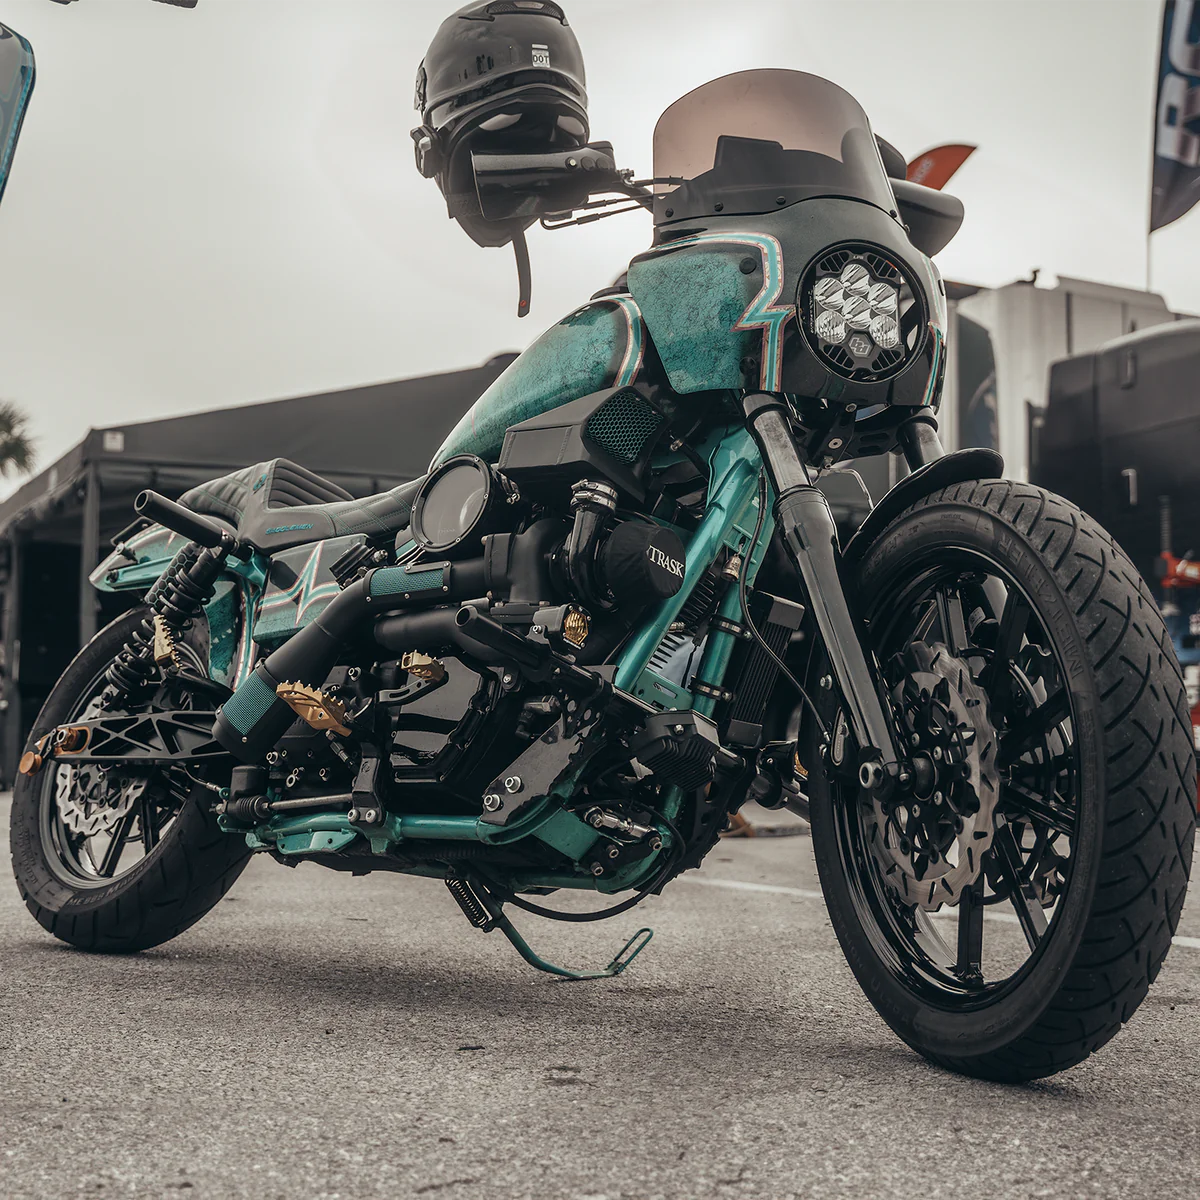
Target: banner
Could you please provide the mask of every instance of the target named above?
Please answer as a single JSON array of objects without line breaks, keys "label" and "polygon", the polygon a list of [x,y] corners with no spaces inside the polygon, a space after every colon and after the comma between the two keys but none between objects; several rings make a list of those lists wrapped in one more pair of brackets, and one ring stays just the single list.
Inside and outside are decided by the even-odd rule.
[{"label": "banner", "polygon": [[0,199],[2,199],[25,112],[34,83],[35,72],[32,48],[26,40],[4,25],[0,24]]},{"label": "banner", "polygon": [[940,191],[977,147],[973,145],[963,144],[948,144],[933,148],[916,157],[907,167],[906,180]]},{"label": "banner", "polygon": [[1155,114],[1151,204],[1149,228],[1152,232],[1182,217],[1200,200],[1200,4],[1195,0],[1166,0],[1161,30],[1157,99]]}]

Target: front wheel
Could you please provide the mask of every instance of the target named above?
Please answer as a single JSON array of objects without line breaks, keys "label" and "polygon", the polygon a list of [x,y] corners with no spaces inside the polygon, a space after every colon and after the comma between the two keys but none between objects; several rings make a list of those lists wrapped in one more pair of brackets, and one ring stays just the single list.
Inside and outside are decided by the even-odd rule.
[{"label": "front wheel", "polygon": [[844,718],[831,703],[825,715],[831,743],[808,747],[826,768],[810,772],[814,851],[832,922],[857,982],[894,1032],[926,1057],[963,1073],[1007,1081],[1043,1077],[1076,1064],[1110,1039],[1137,1008],[1167,955],[1183,904],[1194,840],[1195,755],[1181,672],[1158,609],[1128,558],[1101,527],[1063,499],[1029,485],[992,480],[951,486],[924,498],[893,521],[866,551],[853,582],[911,764],[902,785],[884,802],[872,798],[855,784]]}]

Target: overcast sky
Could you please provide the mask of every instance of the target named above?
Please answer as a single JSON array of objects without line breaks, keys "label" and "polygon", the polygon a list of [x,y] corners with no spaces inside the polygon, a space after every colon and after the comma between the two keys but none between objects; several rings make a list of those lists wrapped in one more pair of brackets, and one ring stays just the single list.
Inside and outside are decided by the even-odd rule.
[{"label": "overcast sky", "polygon": [[[33,42],[38,79],[0,217],[0,396],[17,400],[31,415],[44,467],[94,426],[317,391],[480,363],[499,350],[519,348],[613,277],[649,240],[649,217],[635,214],[560,233],[532,230],[533,315],[518,322],[512,250],[480,250],[447,218],[440,195],[413,167],[410,137],[414,72],[433,31],[457,0],[202,0],[194,11],[138,0],[0,0],[0,18]],[[996,286],[1040,268],[1134,287],[1144,285],[1151,123],[1160,2],[1141,0],[563,0],[587,59],[592,137],[612,139],[622,163],[648,174],[653,121],[674,98],[712,77],[744,68],[786,66],[827,76],[858,96],[878,132],[908,155],[947,140],[981,145],[950,186],[967,203],[967,224],[938,261],[947,277]],[[1154,238],[1154,285],[1175,309],[1200,312],[1200,208]]]}]

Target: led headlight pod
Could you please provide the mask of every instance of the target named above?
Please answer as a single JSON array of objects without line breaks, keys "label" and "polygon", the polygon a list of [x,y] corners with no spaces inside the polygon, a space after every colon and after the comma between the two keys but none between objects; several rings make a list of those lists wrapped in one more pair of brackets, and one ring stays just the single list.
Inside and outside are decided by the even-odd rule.
[{"label": "led headlight pod", "polygon": [[845,319],[838,313],[828,309],[822,309],[816,316],[814,324],[816,334],[826,342],[833,345],[841,344],[845,340],[847,331]]},{"label": "led headlight pod", "polygon": [[840,277],[845,290],[852,295],[859,296],[866,296],[872,283],[870,274],[866,267],[860,262],[852,261],[843,270]]},{"label": "led headlight pod", "polygon": [[876,380],[889,377],[902,369],[918,348],[922,323],[922,297],[905,270],[885,253],[871,246],[848,245],[830,249],[807,271],[798,291],[798,302],[805,314],[804,333],[813,351],[835,372],[849,379]]}]

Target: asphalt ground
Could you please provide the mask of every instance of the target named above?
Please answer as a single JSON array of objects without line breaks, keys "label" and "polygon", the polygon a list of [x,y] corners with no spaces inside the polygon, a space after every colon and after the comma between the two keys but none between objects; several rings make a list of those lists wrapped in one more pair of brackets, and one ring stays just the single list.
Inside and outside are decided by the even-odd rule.
[{"label": "asphalt ground", "polygon": [[[388,874],[354,879],[307,865],[290,870],[258,858],[214,912],[171,944],[133,957],[90,956],[59,945],[29,918],[12,883],[0,882],[0,1196],[548,1198],[554,1200],[834,1197],[974,1198],[1045,1197],[1195,1197],[1200,1191],[1200,908],[1193,904],[1160,978],[1130,1026],[1092,1060],[1051,1080],[1016,1088],[959,1078],[927,1064],[892,1036],[857,990],[823,911],[807,836],[724,842],[696,872],[633,912],[597,926],[561,926],[523,915],[518,923],[538,950],[569,965],[601,965],[643,921],[656,929],[654,942],[619,980],[562,984],[528,969],[497,933],[485,936],[469,926],[440,883]],[[7,839],[7,800],[0,801],[0,824]]]}]

